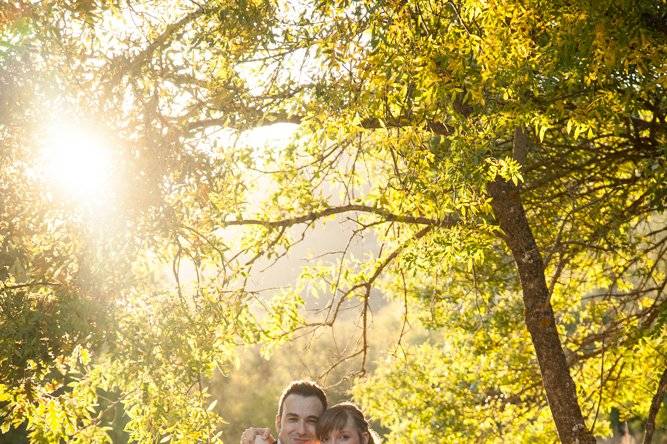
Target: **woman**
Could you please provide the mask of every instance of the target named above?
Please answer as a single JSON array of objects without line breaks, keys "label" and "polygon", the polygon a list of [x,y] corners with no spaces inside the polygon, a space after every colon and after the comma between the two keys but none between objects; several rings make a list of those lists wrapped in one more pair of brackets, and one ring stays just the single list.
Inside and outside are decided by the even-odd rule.
[{"label": "woman", "polygon": [[319,419],[316,428],[316,433],[318,438],[322,444],[380,444],[374,437],[375,433],[369,429],[368,423],[363,414],[355,404],[348,402],[344,402],[335,405],[326,410]]}]

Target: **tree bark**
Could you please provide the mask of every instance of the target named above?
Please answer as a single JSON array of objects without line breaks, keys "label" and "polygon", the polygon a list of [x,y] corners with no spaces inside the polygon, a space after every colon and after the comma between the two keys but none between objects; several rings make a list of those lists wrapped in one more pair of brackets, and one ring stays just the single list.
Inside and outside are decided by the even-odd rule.
[{"label": "tree bark", "polygon": [[546,283],[544,265],[530,226],[526,217],[518,187],[512,183],[499,178],[487,185],[488,192],[493,199],[491,204],[495,216],[505,235],[505,241],[509,247],[517,265],[523,296],[525,321],[535,349],[548,402],[561,442],[565,444],[595,444],[596,440],[590,431],[586,428],[577,397],[575,385],[571,377],[558,333]]},{"label": "tree bark", "polygon": [[655,430],[655,420],[661,404],[667,391],[667,368],[663,372],[651,404],[645,429],[644,439],[642,444],[650,444]]}]

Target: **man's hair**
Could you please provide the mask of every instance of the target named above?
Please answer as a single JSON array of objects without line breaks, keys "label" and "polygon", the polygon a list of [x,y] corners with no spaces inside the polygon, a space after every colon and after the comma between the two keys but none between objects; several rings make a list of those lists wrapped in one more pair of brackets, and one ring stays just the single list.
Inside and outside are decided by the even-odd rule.
[{"label": "man's hair", "polygon": [[305,397],[309,397],[313,396],[318,398],[322,404],[325,411],[327,407],[327,399],[323,389],[318,386],[315,382],[303,380],[292,381],[285,389],[280,396],[278,408],[278,416],[282,417],[284,401],[288,396],[293,394]]}]

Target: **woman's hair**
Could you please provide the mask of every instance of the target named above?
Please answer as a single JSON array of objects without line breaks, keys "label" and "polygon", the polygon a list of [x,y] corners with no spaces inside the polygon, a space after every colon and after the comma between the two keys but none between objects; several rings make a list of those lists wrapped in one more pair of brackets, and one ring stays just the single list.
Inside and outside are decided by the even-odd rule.
[{"label": "woman's hair", "polygon": [[375,433],[369,430],[368,422],[359,408],[355,404],[348,402],[342,402],[331,407],[324,412],[317,422],[316,431],[318,439],[323,440],[328,438],[335,431],[342,430],[348,422],[348,419],[351,419],[360,436],[364,433],[368,433],[368,444],[376,444],[374,437]]}]

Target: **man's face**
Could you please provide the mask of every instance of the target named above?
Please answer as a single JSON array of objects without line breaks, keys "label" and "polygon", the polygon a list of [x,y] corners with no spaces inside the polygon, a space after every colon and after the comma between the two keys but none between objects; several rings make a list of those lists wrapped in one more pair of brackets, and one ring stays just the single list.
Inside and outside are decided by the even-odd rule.
[{"label": "man's face", "polygon": [[297,394],[291,394],[284,399],[282,412],[282,416],[276,416],[276,427],[281,444],[314,444],[319,443],[316,437],[316,425],[319,418],[323,412],[324,408],[320,400],[314,396],[305,397]]}]

